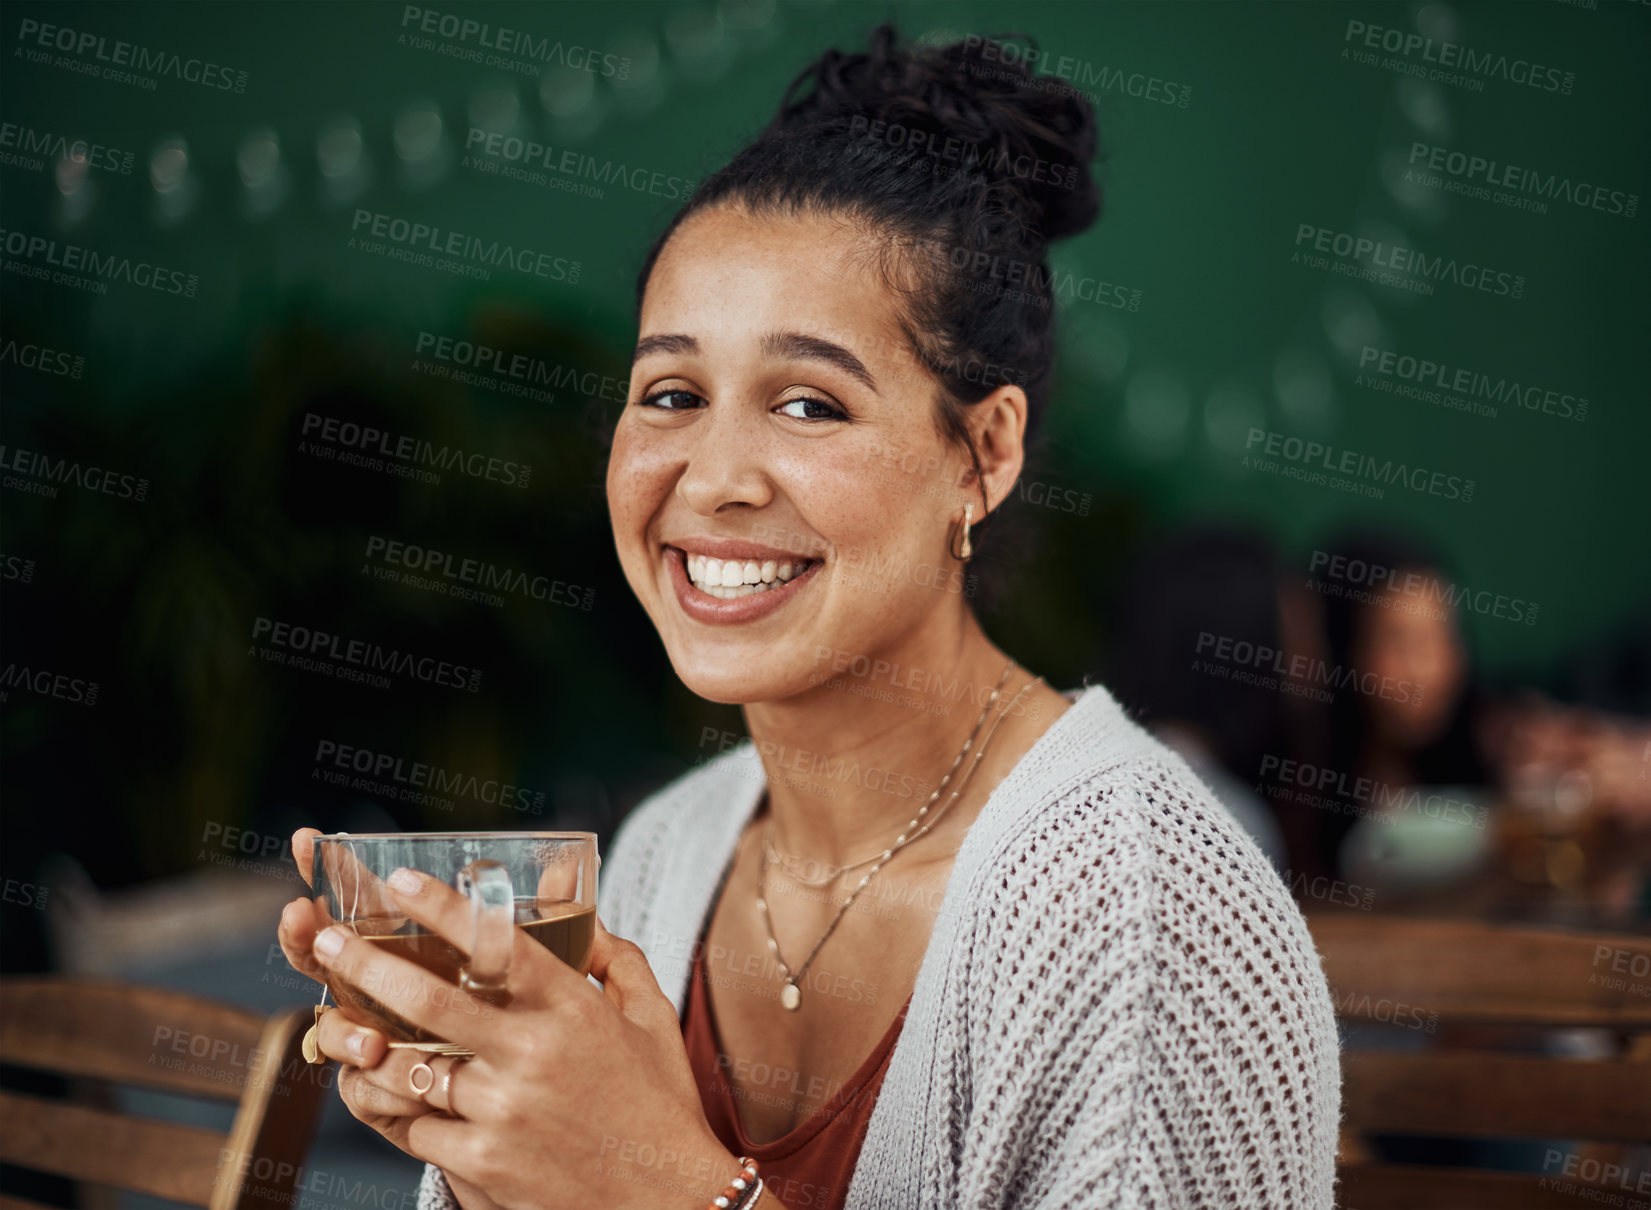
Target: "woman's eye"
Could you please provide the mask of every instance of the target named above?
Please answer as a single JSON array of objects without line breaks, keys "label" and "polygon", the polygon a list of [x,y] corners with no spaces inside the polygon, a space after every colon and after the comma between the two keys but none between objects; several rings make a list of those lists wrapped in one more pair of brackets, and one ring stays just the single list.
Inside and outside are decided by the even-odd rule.
[{"label": "woman's eye", "polygon": [[639,406],[655,407],[667,411],[692,410],[700,398],[691,392],[678,389],[660,391],[639,401]]},{"label": "woman's eye", "polygon": [[[784,414],[795,418],[807,420],[846,420],[847,416],[837,407],[818,399],[804,397],[791,400],[781,405],[777,410]],[[800,409],[800,411],[789,411],[785,409]]]}]

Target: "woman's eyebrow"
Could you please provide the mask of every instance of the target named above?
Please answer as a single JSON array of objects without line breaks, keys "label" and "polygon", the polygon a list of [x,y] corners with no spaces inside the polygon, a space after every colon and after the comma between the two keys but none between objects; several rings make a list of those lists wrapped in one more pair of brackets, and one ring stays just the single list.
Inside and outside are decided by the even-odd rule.
[{"label": "woman's eyebrow", "polygon": [[[762,339],[761,348],[764,356],[777,359],[822,361],[836,367],[853,376],[874,392],[879,393],[876,381],[862,361],[846,348],[826,339],[797,332],[771,332]],[[679,355],[698,355],[701,350],[696,338],[685,334],[662,333],[647,336],[639,340],[632,357],[633,366],[643,357],[656,353],[669,353]]]},{"label": "woman's eyebrow", "polygon": [[765,356],[784,359],[805,359],[822,361],[834,366],[853,376],[877,394],[878,388],[873,377],[862,361],[846,348],[831,341],[801,333],[787,331],[769,333],[762,340],[762,351]]},{"label": "woman's eyebrow", "polygon": [[655,353],[662,352],[683,355],[697,355],[701,350],[695,337],[683,334],[656,334],[642,338],[638,343],[633,354],[632,363],[633,367],[642,357]]}]

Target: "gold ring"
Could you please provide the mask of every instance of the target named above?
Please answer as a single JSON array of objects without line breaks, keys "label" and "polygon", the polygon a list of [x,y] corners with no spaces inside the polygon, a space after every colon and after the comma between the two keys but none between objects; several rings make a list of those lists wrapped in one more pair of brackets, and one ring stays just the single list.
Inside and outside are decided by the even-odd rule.
[{"label": "gold ring", "polygon": [[[409,1070],[409,1084],[422,1101],[434,1084],[434,1072],[427,1062],[422,1061]],[[416,1076],[421,1069],[429,1079],[421,1088]]]},{"label": "gold ring", "polygon": [[496,991],[503,990],[505,986],[505,979],[491,980],[482,980],[475,977],[465,968],[461,968],[458,974],[458,984],[461,990],[468,992],[483,991]]},{"label": "gold ring", "polygon": [[508,1003],[511,997],[507,989],[507,976],[496,980],[483,980],[473,977],[467,969],[461,968],[458,973],[458,986],[460,990],[486,1002],[500,1006]]}]

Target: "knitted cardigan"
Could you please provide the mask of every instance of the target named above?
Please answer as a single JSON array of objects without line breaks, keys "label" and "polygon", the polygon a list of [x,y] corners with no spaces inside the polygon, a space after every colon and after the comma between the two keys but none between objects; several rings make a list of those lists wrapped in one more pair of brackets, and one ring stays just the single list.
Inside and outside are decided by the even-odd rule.
[{"label": "knitted cardigan", "polygon": [[[1330,1210],[1341,1094],[1338,1043],[1329,991],[1309,931],[1277,872],[1179,757],[1130,720],[1104,687],[1087,686],[993,791],[959,850],[850,1185],[847,1210],[1097,1210],[1131,1206],[1159,1210]],[[680,1015],[693,953],[721,873],[765,789],[750,740],[684,775],[640,804],[621,826],[604,861],[598,902],[605,925],[640,945]],[[418,1210],[456,1210],[441,1170],[426,1166]]]}]

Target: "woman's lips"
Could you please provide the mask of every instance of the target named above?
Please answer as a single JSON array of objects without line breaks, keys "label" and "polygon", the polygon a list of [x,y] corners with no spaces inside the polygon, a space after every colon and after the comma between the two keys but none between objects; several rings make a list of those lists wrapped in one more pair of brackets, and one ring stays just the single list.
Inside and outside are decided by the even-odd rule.
[{"label": "woman's lips", "polygon": [[812,579],[823,564],[823,560],[814,560],[803,572],[784,584],[751,595],[726,600],[713,597],[695,587],[687,573],[684,551],[668,545],[663,548],[665,561],[676,597],[684,612],[692,619],[709,624],[735,624],[748,622],[768,615],[792,600]]}]

